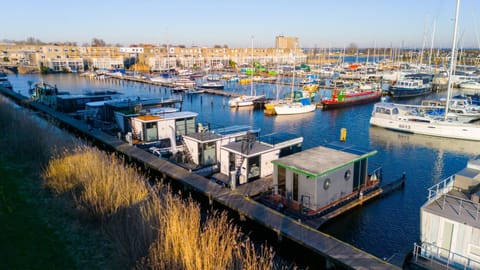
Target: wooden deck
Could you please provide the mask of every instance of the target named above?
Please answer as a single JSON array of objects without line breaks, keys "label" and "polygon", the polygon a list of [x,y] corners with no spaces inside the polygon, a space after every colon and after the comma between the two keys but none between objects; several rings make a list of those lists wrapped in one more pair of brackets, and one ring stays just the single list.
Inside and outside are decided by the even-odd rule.
[{"label": "wooden deck", "polygon": [[232,191],[203,177],[188,171],[168,161],[160,159],[143,150],[128,144],[116,137],[107,134],[97,129],[89,130],[86,123],[72,118],[45,105],[29,101],[24,97],[10,90],[0,88],[0,92],[12,98],[18,103],[43,112],[54,118],[62,124],[66,125],[92,139],[119,152],[151,169],[159,172],[165,176],[180,182],[184,185],[206,196],[211,200],[221,204],[237,212],[241,215],[255,221],[277,233],[281,237],[285,237],[317,253],[338,264],[355,269],[401,269],[391,264],[341,241],[312,228],[263,205],[240,192]]}]

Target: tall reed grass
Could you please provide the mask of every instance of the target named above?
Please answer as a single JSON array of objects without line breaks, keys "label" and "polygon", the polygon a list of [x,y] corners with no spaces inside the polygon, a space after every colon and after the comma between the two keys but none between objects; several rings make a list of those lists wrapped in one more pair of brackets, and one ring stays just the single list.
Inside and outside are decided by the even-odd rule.
[{"label": "tall reed grass", "polygon": [[202,216],[199,204],[190,199],[185,200],[171,192],[167,187],[160,184],[154,188],[148,185],[145,176],[133,167],[125,165],[123,160],[113,155],[109,155],[95,148],[83,146],[70,151],[65,151],[49,163],[45,170],[44,176],[47,187],[58,194],[72,192],[79,206],[85,208],[90,215],[103,221],[103,229],[109,235],[125,265],[142,269],[273,269],[274,254],[271,249],[261,248],[261,252],[257,252],[254,246],[228,218],[226,213],[213,212],[202,224]]},{"label": "tall reed grass", "polygon": [[0,96],[0,126],[9,131],[0,136],[1,158],[7,158],[11,160],[30,160],[31,164],[22,164],[33,172],[43,167],[43,185],[55,194],[72,194],[64,197],[92,217],[102,221],[100,229],[108,235],[124,267],[142,269],[272,269],[274,254],[271,249],[262,246],[259,253],[253,245],[227,217],[226,213],[212,213],[203,223],[199,204],[190,199],[184,200],[171,192],[167,187],[161,185],[154,187],[148,186],[147,177],[134,167],[125,164],[123,159],[111,154],[107,154],[93,147],[83,145],[80,141],[64,133],[41,118],[32,117],[32,113],[27,110],[17,108]]},{"label": "tall reed grass", "polygon": [[72,152],[66,151],[61,155],[53,159],[46,168],[44,176],[46,186],[55,192],[59,193],[63,193],[67,191],[73,191],[76,198],[81,206],[87,208],[93,217],[103,219],[114,214],[121,209],[129,207],[145,200],[148,194],[148,185],[146,177],[139,173],[135,167],[126,165],[124,161],[113,154],[107,154],[93,147],[85,146],[79,146]]}]

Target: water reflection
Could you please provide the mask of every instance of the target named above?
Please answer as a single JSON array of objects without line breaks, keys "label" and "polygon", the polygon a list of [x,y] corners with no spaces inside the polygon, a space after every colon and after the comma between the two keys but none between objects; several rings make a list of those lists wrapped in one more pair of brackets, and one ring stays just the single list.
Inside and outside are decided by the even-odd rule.
[{"label": "water reflection", "polygon": [[381,145],[386,148],[405,147],[418,147],[427,148],[438,151],[440,153],[446,152],[470,155],[475,156],[473,155],[479,154],[480,148],[480,142],[460,140],[445,138],[429,136],[418,134],[412,134],[396,132],[376,127],[370,127],[370,139],[371,143]]}]

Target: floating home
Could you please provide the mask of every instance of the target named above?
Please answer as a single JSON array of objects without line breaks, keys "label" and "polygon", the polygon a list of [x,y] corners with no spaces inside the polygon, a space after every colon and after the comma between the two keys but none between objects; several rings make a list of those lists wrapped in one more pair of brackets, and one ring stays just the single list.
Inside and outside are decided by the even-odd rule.
[{"label": "floating home", "polygon": [[469,160],[465,168],[428,189],[428,201],[420,208],[420,243],[415,243],[412,262],[428,269],[480,269],[480,156]]},{"label": "floating home", "polygon": [[151,114],[154,115],[161,115],[164,113],[176,112],[181,110],[181,106],[182,100],[178,99],[148,98],[139,97],[135,98],[126,98],[108,101],[103,104],[88,104],[86,109],[95,114],[98,114],[98,117],[109,122],[115,122],[120,129],[121,133],[125,134],[132,131],[131,128],[131,118],[141,115]]},{"label": "floating home", "polygon": [[86,104],[90,102],[111,100],[116,97],[120,95],[117,91],[102,91],[96,92],[87,93],[79,95],[72,95],[68,94],[64,95],[56,95],[56,110],[66,113],[76,113],[77,111],[81,111],[85,110]]},{"label": "floating home", "polygon": [[262,178],[273,175],[273,166],[272,161],[297,152],[301,151],[303,138],[289,133],[276,133],[259,137],[258,139],[252,137],[248,137],[241,141],[234,142],[221,146],[221,152],[220,173],[224,175],[228,180],[228,185],[233,189],[240,185]]},{"label": "floating home", "polygon": [[311,217],[318,217],[323,216],[346,205],[361,200],[372,191],[378,190],[381,174],[381,168],[376,169],[370,176],[368,172],[368,159],[378,152],[340,145],[331,145],[327,146],[319,146],[272,161],[274,166],[273,181],[274,194],[270,200],[276,203],[279,208],[286,206],[293,210]]},{"label": "floating home", "polygon": [[210,129],[206,126],[199,124],[198,132],[194,133],[190,133],[183,136],[184,146],[184,150],[189,160],[185,160],[186,163],[192,163],[196,168],[217,167],[221,159],[221,147],[230,143],[243,141],[248,135],[257,137],[260,131],[260,130],[247,125],[237,125],[215,129]]},{"label": "floating home", "polygon": [[183,112],[175,112],[162,115],[142,115],[131,118],[132,138],[127,137],[127,140],[132,139],[131,143],[136,144],[149,145],[153,146],[156,144],[165,144],[170,147],[172,153],[176,153],[178,143],[181,137],[187,134],[195,133],[196,129],[196,118],[199,114],[192,112],[185,111]]}]

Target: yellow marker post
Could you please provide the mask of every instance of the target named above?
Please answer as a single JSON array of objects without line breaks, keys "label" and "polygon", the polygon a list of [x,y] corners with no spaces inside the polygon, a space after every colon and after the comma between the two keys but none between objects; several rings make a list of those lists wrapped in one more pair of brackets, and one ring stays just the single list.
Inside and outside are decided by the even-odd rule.
[{"label": "yellow marker post", "polygon": [[341,128],[340,133],[340,141],[345,142],[346,140],[347,132],[346,128]]}]

